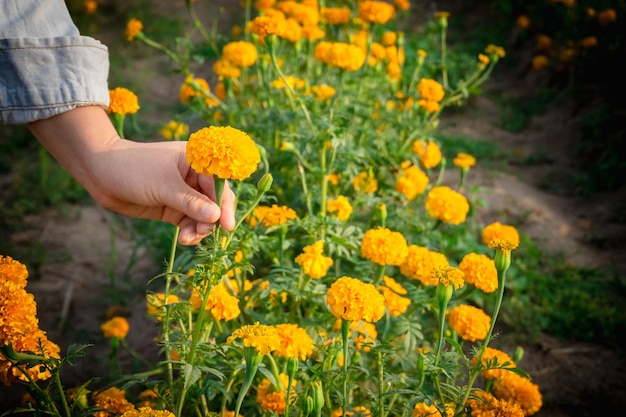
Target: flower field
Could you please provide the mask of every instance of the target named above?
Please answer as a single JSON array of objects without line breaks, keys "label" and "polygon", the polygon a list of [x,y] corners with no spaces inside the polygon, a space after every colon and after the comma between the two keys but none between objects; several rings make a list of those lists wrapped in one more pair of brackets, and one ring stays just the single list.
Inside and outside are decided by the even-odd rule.
[{"label": "flower field", "polygon": [[[450,20],[455,16],[444,10],[415,14],[417,7],[408,0],[381,1],[243,0],[227,30],[197,14],[195,1],[179,2],[187,11],[184,31],[174,38],[161,36],[151,20],[130,14],[119,34],[128,50],[159,55],[170,67],[166,75],[179,83],[177,102],[167,108],[168,118],[152,126],[160,140],[186,141],[187,161],[195,172],[214,177],[218,202],[226,186],[236,193],[237,224],[232,232],[219,228],[193,248],[177,246],[178,228],[146,223],[138,233],[149,242],[167,242],[150,248],[163,267],[139,290],[142,314],[157,333],[152,343],[158,359],[137,350],[126,340],[133,331],[123,295],[110,296],[109,313],[97,331],[108,373],[70,386],[63,381],[67,367],[79,367],[92,348],[81,339],[63,350],[39,327],[37,301],[28,289],[29,270],[19,258],[0,256],[0,382],[26,388],[20,405],[3,415],[21,411],[30,415],[77,416],[398,416],[539,416],[547,398],[525,366],[525,349],[501,342],[514,321],[501,322],[509,297],[525,285],[528,247],[534,244],[507,218],[480,216],[485,204],[470,174],[482,163],[474,147],[456,143],[452,152],[441,135],[443,115],[469,106],[507,58],[505,47],[493,41],[474,48],[451,48]],[[121,83],[111,86],[111,105],[107,110],[121,137],[145,141],[139,121],[150,109],[132,87]],[[82,18],[99,12],[97,2],[81,2]],[[132,363],[121,360],[122,355],[132,355]]]}]

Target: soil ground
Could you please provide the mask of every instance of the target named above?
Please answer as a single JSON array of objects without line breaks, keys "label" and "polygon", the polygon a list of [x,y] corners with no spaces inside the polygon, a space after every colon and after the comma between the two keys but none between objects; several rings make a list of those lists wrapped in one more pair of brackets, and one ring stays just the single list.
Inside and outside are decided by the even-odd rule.
[{"label": "soil ground", "polygon": [[[580,131],[572,116],[573,105],[566,103],[551,107],[543,114],[532,119],[529,127],[519,133],[512,133],[498,127],[499,105],[486,93],[472,99],[470,112],[458,112],[443,116],[440,127],[443,133],[493,141],[506,151],[522,156],[544,153],[550,162],[542,165],[504,164],[504,169],[491,170],[478,166],[469,172],[468,183],[480,186],[480,195],[488,205],[477,214],[485,221],[525,219],[519,227],[521,233],[528,235],[548,252],[564,252],[567,261],[579,266],[596,267],[611,265],[626,273],[626,259],[624,255],[625,225],[615,222],[615,208],[624,207],[626,187],[588,199],[546,192],[538,187],[538,182],[550,172],[575,173],[576,168],[568,156],[571,148],[579,138]],[[102,321],[106,310],[104,293],[110,285],[110,274],[125,275],[138,286],[142,286],[162,269],[145,253],[133,253],[133,242],[114,216],[103,208],[93,205],[71,207],[63,211],[52,210],[24,219],[26,230],[9,238],[17,245],[28,245],[36,242],[52,255],[29,284],[29,290],[36,296],[41,327],[48,330],[50,338],[63,346],[77,339],[87,342]],[[540,341],[522,344],[526,353],[521,366],[534,378],[544,396],[544,405],[536,417],[576,417],[597,414],[595,410],[610,409],[613,414],[623,415],[626,410],[626,381],[622,374],[626,367],[626,358],[599,345],[564,342],[546,334]],[[128,338],[128,345],[148,356],[154,353],[154,327],[144,319],[145,306],[139,299],[127,313],[133,330]],[[156,61],[141,64],[141,75],[146,83],[160,87],[141,99],[152,103],[153,108],[177,95],[179,80],[172,82],[156,70],[162,63],[157,57]],[[512,95],[524,94],[542,82],[536,74],[522,74],[518,71],[503,73],[496,71],[486,90],[507,91]],[[91,362],[87,368],[94,375],[106,371],[103,351],[90,352]],[[603,248],[590,244],[591,235],[605,237],[614,243]],[[84,381],[84,361],[81,372],[76,368],[69,368],[68,377]],[[6,400],[17,391],[1,388],[0,400]],[[167,2],[157,1],[154,6],[170,13]],[[106,43],[113,36],[104,32],[100,38]]]}]

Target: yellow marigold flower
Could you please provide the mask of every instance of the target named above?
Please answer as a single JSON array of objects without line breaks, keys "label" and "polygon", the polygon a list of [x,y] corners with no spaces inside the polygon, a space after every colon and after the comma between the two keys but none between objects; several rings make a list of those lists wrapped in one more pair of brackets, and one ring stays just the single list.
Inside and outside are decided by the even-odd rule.
[{"label": "yellow marigold flower", "polygon": [[608,8],[597,13],[597,18],[598,20],[601,25],[606,25],[613,22],[617,20],[617,14],[615,10],[611,8]]},{"label": "yellow marigold flower", "polygon": [[483,228],[482,233],[482,242],[487,245],[494,239],[498,239],[505,240],[510,242],[516,247],[518,247],[520,243],[520,238],[519,233],[515,227],[497,222],[493,222]]},{"label": "yellow marigold flower", "polygon": [[361,244],[361,252],[362,256],[380,265],[401,265],[405,260],[408,254],[408,248],[407,241],[401,233],[392,231],[389,229],[381,227],[368,230],[364,235]]},{"label": "yellow marigold flower", "polygon": [[128,333],[129,329],[129,321],[124,317],[118,316],[110,319],[103,323],[100,328],[105,338],[109,339],[113,338],[124,339]]},{"label": "yellow marigold flower", "polygon": [[328,290],[326,300],[334,316],[349,321],[356,321],[365,320],[369,322],[374,322],[379,320],[383,316],[385,309],[384,298],[372,284],[366,283],[354,278],[344,276],[335,281]]},{"label": "yellow marigold flower", "polygon": [[431,100],[420,99],[417,104],[427,112],[430,113],[434,113],[440,110],[441,107],[439,103],[435,101]]},{"label": "yellow marigold flower", "polygon": [[588,36],[584,38],[580,41],[580,43],[581,47],[586,48],[590,48],[594,47],[598,45],[598,41],[596,37],[594,36]]},{"label": "yellow marigold flower", "polygon": [[397,40],[397,33],[395,32],[389,31],[385,31],[383,34],[381,41],[382,40],[383,45],[388,46],[395,45]]},{"label": "yellow marigold flower", "polygon": [[280,347],[274,352],[276,355],[288,358],[298,358],[305,362],[307,357],[313,353],[314,347],[314,343],[307,331],[296,324],[278,324],[276,327],[280,340]]},{"label": "yellow marigold flower", "polygon": [[254,6],[257,10],[262,11],[270,8],[273,7],[276,2],[276,0],[255,0],[254,2]]},{"label": "yellow marigold flower", "polygon": [[341,175],[334,173],[332,173],[328,175],[328,182],[333,185],[336,186],[338,185]]},{"label": "yellow marigold flower", "polygon": [[11,282],[16,283],[18,287],[25,288],[26,286],[28,275],[28,271],[25,265],[9,256],[4,256],[0,255],[0,282]]},{"label": "yellow marigold flower", "polygon": [[470,207],[466,197],[462,194],[457,192],[446,186],[437,186],[430,190],[427,197],[425,205],[427,213],[431,217],[446,223],[458,225],[464,222]]},{"label": "yellow marigold flower", "polygon": [[[201,78],[195,78],[191,75],[188,75],[185,79],[179,90],[179,98],[182,104],[189,104],[194,96],[202,97],[211,92],[210,88],[206,80]],[[210,107],[215,107],[218,103],[214,100],[206,96],[205,103]]]},{"label": "yellow marigold flower", "polygon": [[[220,321],[227,321],[235,319],[240,315],[239,300],[238,298],[230,293],[223,280],[213,287],[209,293],[207,302],[206,309],[210,311],[214,319]],[[197,303],[196,309],[200,307],[200,303]],[[194,306],[194,301],[190,300]],[[193,293],[197,295],[197,291]]]},{"label": "yellow marigold flower", "polygon": [[441,151],[438,145],[435,141],[429,140],[416,140],[412,145],[412,151],[416,153],[420,160],[421,165],[426,169],[435,168],[441,161],[443,156]]},{"label": "yellow marigold flower", "polygon": [[315,46],[314,51],[314,58],[328,65],[333,66],[348,71],[355,71],[362,67],[366,59],[366,55],[362,48],[355,45],[339,42],[326,42],[322,41]]},{"label": "yellow marigold flower", "polygon": [[377,191],[378,187],[378,182],[374,175],[366,171],[360,173],[360,174],[353,178],[352,183],[353,188],[357,191],[359,191],[367,194],[371,194]]},{"label": "yellow marigold flower", "polygon": [[[271,381],[266,378],[262,380],[257,389],[257,402],[265,412],[272,412],[280,415],[285,413],[286,407],[286,390],[289,385],[289,378],[287,374],[280,373],[279,378],[281,383],[282,389],[278,389],[272,385]],[[295,386],[297,385],[297,380],[292,380],[291,396],[290,401],[293,401],[296,396]]]},{"label": "yellow marigold flower", "polygon": [[346,221],[350,216],[353,210],[353,209],[349,201],[346,197],[342,195],[338,195],[335,199],[327,199],[327,209],[328,213],[335,213],[337,217],[340,221]]},{"label": "yellow marigold flower", "polygon": [[320,40],[326,36],[326,32],[317,25],[308,24],[302,27],[302,37],[310,41]]},{"label": "yellow marigold flower", "polygon": [[431,271],[432,279],[438,283],[446,287],[454,287],[455,289],[459,289],[463,287],[465,282],[464,279],[464,275],[463,271],[457,268],[447,265],[441,265],[441,264],[433,267]]},{"label": "yellow marigold flower", "polygon": [[[355,406],[345,411],[345,416],[362,417],[373,417],[373,413],[367,408],[363,406]],[[333,411],[330,417],[341,417],[343,414],[343,409],[340,408]]]},{"label": "yellow marigold flower", "polygon": [[269,35],[273,35],[282,36],[287,28],[286,18],[277,15],[264,15],[255,17],[250,23],[250,31],[262,39]]},{"label": "yellow marigold flower", "polygon": [[442,253],[431,251],[425,247],[414,245],[409,245],[406,259],[400,266],[400,270],[402,274],[411,279],[417,279],[424,285],[436,286],[438,283],[431,274],[432,269],[436,266],[441,265],[449,265],[447,258]]},{"label": "yellow marigold flower", "polygon": [[397,294],[405,295],[409,292],[403,286],[390,276],[384,275],[383,278],[384,285],[386,286]]},{"label": "yellow marigold flower", "polygon": [[421,78],[417,86],[417,89],[422,99],[430,101],[439,102],[444,99],[445,93],[442,85],[434,79]]},{"label": "yellow marigold flower", "polygon": [[142,32],[143,28],[143,24],[139,19],[131,18],[127,23],[125,30],[125,36],[127,41],[132,41]]},{"label": "yellow marigold flower", "polygon": [[301,266],[305,274],[306,274],[312,278],[317,279],[324,277],[327,273],[329,267],[333,265],[333,260],[329,257],[323,256],[323,249],[324,241],[320,240],[311,245],[303,247],[303,253],[299,255],[295,258],[295,262]]},{"label": "yellow marigold flower", "polygon": [[338,25],[342,24],[346,24],[350,21],[351,15],[351,9],[344,7],[325,7],[327,8],[322,8],[321,12],[323,20],[330,24]]},{"label": "yellow marigold flower", "polygon": [[487,55],[480,53],[478,55],[478,60],[481,65],[486,66],[490,61],[489,57]]},{"label": "yellow marigold flower", "polygon": [[516,26],[521,29],[526,29],[529,27],[530,23],[530,22],[529,18],[525,15],[520,15],[516,20]]},{"label": "yellow marigold flower", "polygon": [[485,48],[485,52],[490,55],[495,55],[499,57],[500,58],[504,58],[506,54],[504,48],[501,47],[496,45],[490,44]]},{"label": "yellow marigold flower", "polygon": [[245,325],[234,331],[227,339],[227,343],[231,343],[237,339],[241,339],[243,343],[244,347],[254,347],[259,354],[264,355],[276,350],[280,348],[280,340],[278,332],[276,328],[272,326],[262,325],[258,322],[253,325]]},{"label": "yellow marigold flower", "polygon": [[238,78],[241,74],[241,69],[225,59],[218,59],[213,65],[213,72],[218,76],[225,79]]},{"label": "yellow marigold flower", "polygon": [[115,387],[113,387],[96,394],[93,396],[94,401],[94,405],[100,409],[106,410],[108,411],[99,411],[93,414],[94,417],[109,417],[116,414],[122,414],[128,411],[131,411],[135,409],[134,405],[125,398],[125,391],[119,389]]},{"label": "yellow marigold flower", "polygon": [[500,400],[496,398],[491,394],[483,391],[476,391],[475,394],[481,399],[471,398],[466,402],[466,408],[470,410],[471,417],[489,417],[493,416],[514,417],[524,417],[524,413],[518,404],[509,403],[508,401]]},{"label": "yellow marigold flower", "polygon": [[402,194],[410,201],[420,194],[424,192],[428,185],[429,179],[427,175],[418,167],[414,165],[407,166],[409,167],[404,167],[396,179],[395,190]]},{"label": "yellow marigold flower", "polygon": [[37,308],[33,295],[27,292],[20,282],[6,281],[0,281],[0,345],[5,345],[11,343],[32,333],[38,329]]},{"label": "yellow marigold flower", "polygon": [[411,303],[411,300],[398,294],[390,288],[382,285],[380,289],[383,295],[387,309],[392,317],[396,317],[404,313],[408,308]]},{"label": "yellow marigold flower", "polygon": [[494,249],[498,250],[505,254],[507,254],[518,247],[519,246],[510,241],[505,239],[494,239],[489,242],[488,247]]},{"label": "yellow marigold flower", "polygon": [[251,226],[255,226],[256,224],[260,223],[267,227],[288,223],[289,220],[293,220],[297,218],[296,212],[292,209],[286,206],[279,206],[274,203],[271,207],[267,206],[259,206],[255,208],[251,216],[247,219]]},{"label": "yellow marigold flower", "polygon": [[138,101],[138,97],[131,91],[122,87],[118,87],[109,91],[110,101],[109,107],[105,110],[109,113],[124,115],[136,113],[140,108]]},{"label": "yellow marigold flower", "polygon": [[176,417],[173,413],[167,410],[156,410],[150,407],[141,407],[136,410],[131,410],[126,412],[120,417]]},{"label": "yellow marigold flower", "polygon": [[487,335],[491,322],[491,318],[482,309],[469,305],[459,305],[447,311],[447,318],[449,326],[464,340],[474,342],[478,340],[483,340]]},{"label": "yellow marigold flower", "polygon": [[465,255],[459,265],[459,269],[463,271],[465,275],[465,281],[486,293],[494,292],[498,286],[498,277],[496,268],[493,259],[483,254],[470,253],[470,254]]},{"label": "yellow marigold flower", "polygon": [[178,296],[174,294],[169,294],[166,303],[165,300],[165,293],[158,293],[154,294],[147,294],[146,299],[147,314],[150,316],[155,316],[159,320],[161,320],[164,313],[164,306],[177,303],[180,301]]},{"label": "yellow marigold flower", "polygon": [[452,417],[454,414],[454,407],[446,407],[445,414],[440,411],[438,407],[434,404],[429,405],[424,402],[420,402],[415,404],[413,411],[413,417]]},{"label": "yellow marigold flower", "polygon": [[258,56],[256,46],[252,43],[245,41],[233,41],[235,42],[230,42],[224,45],[222,49],[222,56],[225,60],[238,67],[248,67],[253,65],[256,63]]},{"label": "yellow marigold flower", "polygon": [[508,372],[495,380],[492,391],[495,397],[513,404],[518,404],[526,416],[534,415],[542,406],[542,397],[538,385],[534,384],[531,380],[518,374],[512,372]]},{"label": "yellow marigold flower", "polygon": [[[481,372],[482,376],[487,379],[493,379],[502,377],[505,374],[511,372],[505,368],[515,368],[516,365],[512,358],[506,353],[495,348],[487,347],[483,355],[481,363],[486,367],[492,368]],[[472,359],[472,365],[476,366],[478,362],[478,357],[474,356]]]},{"label": "yellow marigold flower", "polygon": [[167,140],[178,140],[184,136],[187,135],[189,127],[184,123],[173,120],[166,125],[162,127],[161,132],[162,137]]},{"label": "yellow marigold flower", "polygon": [[291,18],[287,18],[284,22],[285,22],[285,30],[278,36],[291,42],[294,43],[298,42],[302,37],[302,27],[295,19]]},{"label": "yellow marigold flower", "polygon": [[316,97],[316,101],[321,101],[326,100],[332,97],[336,94],[336,90],[334,87],[324,84],[313,86],[312,85],[311,90]]},{"label": "yellow marigold flower", "polygon": [[549,62],[548,58],[544,55],[540,54],[533,57],[531,62],[531,66],[533,70],[537,71],[541,71],[549,65]]},{"label": "yellow marigold flower", "polygon": [[467,169],[475,165],[476,163],[476,158],[471,155],[467,153],[461,152],[459,152],[453,160],[453,164],[458,167],[462,169]]},{"label": "yellow marigold flower", "polygon": [[260,160],[260,152],[254,141],[244,132],[229,126],[223,127],[212,126],[201,129],[190,136],[186,149],[187,155],[187,161],[197,173],[211,175],[226,179],[242,180],[250,176],[256,170]]},{"label": "yellow marigold flower", "polygon": [[295,77],[291,76],[286,76],[283,78],[279,78],[271,82],[271,86],[275,88],[282,89],[287,87],[287,85],[292,89],[301,89],[305,87],[306,81],[300,78]]},{"label": "yellow marigold flower", "polygon": [[389,22],[395,15],[395,9],[391,4],[380,1],[373,1],[367,0],[359,3],[358,12],[359,17],[365,22],[383,24]]}]

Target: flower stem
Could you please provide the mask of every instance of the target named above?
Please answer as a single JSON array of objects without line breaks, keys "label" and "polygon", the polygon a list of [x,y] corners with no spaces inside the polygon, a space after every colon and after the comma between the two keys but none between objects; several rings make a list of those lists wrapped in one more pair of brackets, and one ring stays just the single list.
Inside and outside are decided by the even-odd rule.
[{"label": "flower stem", "polygon": [[341,330],[343,346],[343,388],[342,409],[342,417],[346,417],[347,399],[348,365],[349,360],[348,353],[348,336],[350,324],[350,321],[342,319]]}]

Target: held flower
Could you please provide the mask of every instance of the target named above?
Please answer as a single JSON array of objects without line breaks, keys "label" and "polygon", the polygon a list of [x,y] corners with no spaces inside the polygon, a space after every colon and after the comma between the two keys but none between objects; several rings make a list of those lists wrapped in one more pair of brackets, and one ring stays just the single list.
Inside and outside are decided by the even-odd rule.
[{"label": "held flower", "polygon": [[299,255],[295,258],[295,262],[301,266],[305,274],[315,279],[321,278],[325,276],[328,270],[333,264],[333,260],[329,257],[323,256],[323,249],[324,241],[320,240],[311,245],[303,247],[303,253]]},{"label": "held flower", "polygon": [[197,173],[211,175],[224,179],[242,180],[248,177],[256,170],[260,160],[260,152],[253,140],[244,132],[229,126],[223,127],[212,126],[200,129],[190,136],[186,149],[187,155],[187,161]]},{"label": "held flower", "polygon": [[383,316],[385,309],[384,298],[372,284],[365,283],[355,278],[345,277],[340,278],[331,285],[327,292],[327,296],[326,300],[334,316],[349,321],[356,321],[365,320],[371,322],[377,321]]}]

